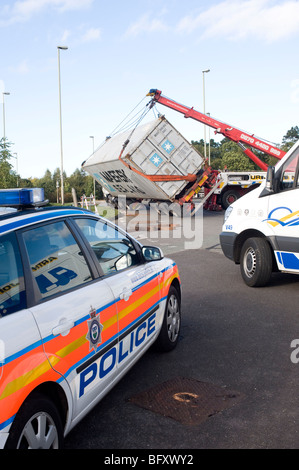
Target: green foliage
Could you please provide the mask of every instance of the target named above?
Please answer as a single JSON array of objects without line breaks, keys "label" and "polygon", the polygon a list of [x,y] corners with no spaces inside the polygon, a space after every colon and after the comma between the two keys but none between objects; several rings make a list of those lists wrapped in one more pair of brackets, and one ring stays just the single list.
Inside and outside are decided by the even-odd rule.
[{"label": "green foliage", "polygon": [[[58,168],[52,173],[48,168],[42,178],[34,178],[22,179],[14,170],[14,162],[12,163],[13,156],[11,152],[12,143],[3,138],[0,141],[0,188],[29,187],[43,187],[45,191],[45,197],[52,203],[59,201],[60,191],[60,169]],[[215,142],[213,138],[206,142],[207,161],[210,157],[211,167],[216,170],[241,171],[254,171],[259,169],[243,152],[237,144],[224,137],[220,142]],[[68,177],[64,172],[64,195],[66,203],[73,202],[72,192],[72,188],[75,189],[78,201],[84,195],[89,196],[94,193],[94,181],[92,176],[88,175],[81,169],[77,169]],[[295,126],[290,128],[283,137],[280,148],[285,151],[289,150],[299,138],[299,127]],[[277,159],[256,150],[252,150],[258,157],[268,165],[276,165]],[[204,156],[204,139],[197,141],[191,141],[192,145]],[[95,185],[96,193],[96,200],[103,199],[103,194],[101,186],[96,181]]]},{"label": "green foliage", "polygon": [[[81,169],[76,169],[69,178],[64,172],[64,197],[65,203],[73,203],[73,200],[72,190],[74,187],[78,201],[84,195],[89,196],[94,193],[94,181],[92,176],[88,175]],[[42,178],[34,178],[31,180],[34,187],[43,187],[45,192],[45,196],[51,203],[60,202],[60,187],[61,185],[60,170],[58,167],[52,174],[48,168]],[[96,182],[96,199],[103,199],[103,194],[100,185]]]},{"label": "green foliage", "polygon": [[[210,155],[211,165],[212,169],[218,169],[222,168],[219,165],[221,161],[222,157],[221,152],[221,143],[218,143],[213,140],[215,139],[210,139],[210,144],[208,141],[206,144],[206,150],[207,160],[208,160]],[[191,141],[191,144],[200,152],[203,157],[204,155],[204,140],[202,139],[199,141]]]},{"label": "green foliage", "polygon": [[[60,200],[60,170],[58,167],[53,173],[48,169],[46,170],[44,176],[41,178],[32,177],[34,178],[22,179],[13,169],[13,165],[10,160],[14,158],[10,150],[12,145],[12,144],[3,138],[0,141],[0,188],[5,189],[18,187],[22,188],[29,187],[40,187],[44,188],[45,196],[50,202],[55,203]],[[83,170],[76,169],[73,174],[69,177],[64,173],[64,194],[65,202],[69,203],[73,202],[72,188],[75,189],[78,201],[84,195],[89,196],[94,193],[94,181],[92,176],[86,174]],[[100,185],[96,182],[95,186],[96,192],[96,199],[98,200],[103,198],[103,193]]]},{"label": "green foliage", "polygon": [[[212,138],[209,145],[209,141],[206,142],[207,156],[207,161],[210,154],[210,164],[212,168],[217,170],[240,171],[258,171],[261,169],[248,157],[247,157],[236,143],[226,138],[223,138],[220,143],[216,143]],[[286,152],[293,146],[295,142],[299,140],[299,126],[295,126],[290,128],[283,138],[281,145],[275,144],[274,145]],[[278,160],[276,158],[254,149],[251,149],[256,156],[270,166],[275,166]],[[199,141],[191,141],[191,143],[204,157],[204,140],[202,139]]]},{"label": "green foliage", "polygon": [[223,139],[225,140],[222,145],[222,161],[223,169],[225,168],[229,171],[254,171],[255,167],[254,163],[246,156],[237,144],[227,139]]},{"label": "green foliage", "polygon": [[[251,160],[247,157],[244,154],[238,145],[225,137],[220,143],[216,143],[212,138],[211,141],[211,146],[209,149],[209,143],[207,143],[207,160],[210,154],[211,168],[218,170],[222,170],[226,169],[229,171],[255,171],[255,166]],[[204,156],[204,142],[202,138],[200,141],[191,141],[192,145]]]},{"label": "green foliage", "polygon": [[291,129],[287,131],[287,132],[283,138],[282,141],[282,150],[286,151],[287,152],[294,144],[298,139],[299,141],[299,127],[297,126],[293,127],[291,127]]},{"label": "green foliage", "polygon": [[17,174],[13,170],[13,166],[10,162],[10,159],[13,157],[10,151],[11,144],[6,139],[2,138],[0,141],[0,187],[4,189],[17,187],[18,181]]}]

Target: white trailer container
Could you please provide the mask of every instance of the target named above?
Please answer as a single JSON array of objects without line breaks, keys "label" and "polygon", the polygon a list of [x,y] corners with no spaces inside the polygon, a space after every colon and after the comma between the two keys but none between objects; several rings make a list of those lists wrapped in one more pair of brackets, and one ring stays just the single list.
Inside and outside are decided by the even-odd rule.
[{"label": "white trailer container", "polygon": [[[137,127],[131,136],[132,131],[125,132],[108,139],[97,149],[91,157],[82,164],[82,168],[96,179],[111,196],[125,195],[127,198],[140,200],[145,199],[174,201],[176,196],[182,192],[189,182],[185,180],[172,181],[170,176],[177,175],[186,176],[190,174],[197,174],[205,160],[202,156],[163,116],[144,125]],[[170,178],[165,181],[152,181],[146,177],[154,175],[164,175]],[[121,154],[124,144],[129,139],[122,154]]]}]

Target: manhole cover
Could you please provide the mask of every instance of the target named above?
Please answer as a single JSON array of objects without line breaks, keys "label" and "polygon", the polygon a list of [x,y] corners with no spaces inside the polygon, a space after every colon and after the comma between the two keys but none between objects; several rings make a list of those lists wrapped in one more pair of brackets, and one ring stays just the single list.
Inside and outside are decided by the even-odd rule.
[{"label": "manhole cover", "polygon": [[224,387],[219,386],[209,383],[202,382],[192,379],[179,377],[172,380],[165,382],[132,397],[128,400],[136,405],[167,417],[169,417],[184,424],[192,425],[201,423],[210,417],[226,409],[231,407],[242,399],[244,396],[237,392],[228,390]]}]

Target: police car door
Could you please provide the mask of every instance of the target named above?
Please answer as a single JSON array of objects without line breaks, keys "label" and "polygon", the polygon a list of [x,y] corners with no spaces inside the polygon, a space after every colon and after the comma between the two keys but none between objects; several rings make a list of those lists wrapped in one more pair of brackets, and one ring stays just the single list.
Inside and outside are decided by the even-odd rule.
[{"label": "police car door", "polygon": [[138,252],[138,248],[126,234],[104,221],[97,219],[93,219],[93,230],[90,232],[91,222],[84,218],[79,218],[76,222],[85,234],[105,278],[113,292],[117,306],[119,329],[119,347],[111,355],[111,363],[119,369],[123,369],[139,356],[143,350],[154,337],[161,319],[159,280],[159,274],[157,270],[157,263],[153,262],[145,263]]},{"label": "police car door", "polygon": [[31,307],[42,337],[46,354],[52,367],[62,375],[68,383],[70,388],[74,406],[72,416],[74,418],[95,400],[105,390],[108,381],[113,379],[113,370],[109,375],[106,369],[100,369],[100,363],[101,351],[106,348],[113,347],[113,343],[117,342],[118,336],[117,314],[113,293],[105,281],[96,278],[96,271],[92,261],[85,256],[82,249],[82,244],[75,237],[66,221],[59,219],[50,223],[31,228],[23,232],[23,239],[28,255],[31,271],[33,275],[32,286],[37,300],[35,306]]},{"label": "police car door", "polygon": [[298,236],[299,214],[299,179],[298,175],[299,159],[299,146],[297,146],[291,155],[277,172],[279,179],[276,183],[278,187],[276,188],[277,192],[268,196],[269,204],[268,212],[266,222],[275,237],[278,248],[275,253],[279,270],[299,273],[299,240]]}]

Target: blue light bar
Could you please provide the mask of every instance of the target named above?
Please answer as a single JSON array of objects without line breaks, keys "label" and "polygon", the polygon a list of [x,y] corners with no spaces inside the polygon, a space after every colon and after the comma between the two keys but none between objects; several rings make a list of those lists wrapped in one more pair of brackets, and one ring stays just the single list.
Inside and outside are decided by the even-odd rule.
[{"label": "blue light bar", "polygon": [[0,206],[9,207],[32,206],[36,206],[42,204],[44,201],[44,188],[23,188],[21,189],[4,189],[0,190]]}]

